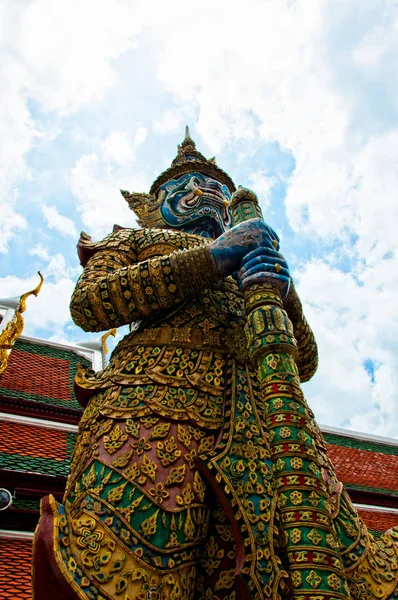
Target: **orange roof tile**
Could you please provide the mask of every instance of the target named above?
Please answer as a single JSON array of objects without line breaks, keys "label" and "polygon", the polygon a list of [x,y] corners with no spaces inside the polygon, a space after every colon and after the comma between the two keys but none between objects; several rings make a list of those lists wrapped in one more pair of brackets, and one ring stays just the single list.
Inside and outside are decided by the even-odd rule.
[{"label": "orange roof tile", "polygon": [[62,431],[23,424],[0,421],[0,470],[35,473],[42,475],[49,475],[66,477],[69,471],[70,461],[75,441],[76,434]]},{"label": "orange roof tile", "polygon": [[359,514],[369,529],[371,530],[383,532],[395,526],[398,526],[398,513],[384,512],[370,510],[364,509],[357,509]]},{"label": "orange roof tile", "polygon": [[64,460],[69,457],[68,446],[68,434],[62,431],[23,424],[0,421],[0,453],[13,454],[17,454],[21,456],[32,456],[36,458],[40,458],[60,460]]},{"label": "orange roof tile", "polygon": [[333,463],[339,478],[344,484],[369,488],[377,490],[391,490],[398,491],[398,455],[364,450],[342,446],[328,444],[328,455]]},{"label": "orange roof tile", "polygon": [[0,539],[0,600],[31,600],[32,596],[31,583],[32,542],[29,540],[8,540]]},{"label": "orange roof tile", "polygon": [[69,378],[69,372],[70,366],[68,361],[64,359],[36,354],[16,349],[12,349],[7,368],[1,378],[1,387],[31,394],[44,395],[65,400],[72,400],[72,393]]},{"label": "orange roof tile", "polygon": [[85,357],[79,354],[77,350],[39,343],[34,340],[18,339],[10,354],[7,368],[0,377],[0,399],[13,399],[50,405],[54,409],[60,408],[81,412],[81,408],[76,399],[73,389],[73,383],[78,362],[90,368],[92,363]]}]

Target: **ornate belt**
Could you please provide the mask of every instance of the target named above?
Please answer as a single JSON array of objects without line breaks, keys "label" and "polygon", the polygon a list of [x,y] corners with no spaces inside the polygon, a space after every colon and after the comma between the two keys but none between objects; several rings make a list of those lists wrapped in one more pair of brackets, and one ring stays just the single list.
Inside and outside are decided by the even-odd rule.
[{"label": "ornate belt", "polygon": [[178,327],[163,326],[161,327],[154,327],[129,334],[118,345],[117,350],[135,345],[161,346],[168,345],[172,345],[196,349],[208,349],[226,352],[227,350],[224,331],[214,330],[207,327],[203,329],[196,327]]},{"label": "ornate belt", "polygon": [[227,330],[222,329],[214,330],[207,327],[202,328],[185,326],[179,328],[168,326],[153,327],[130,333],[118,345],[115,351],[118,352],[122,349],[137,345],[148,346],[165,346],[169,345],[200,350],[210,350],[232,354],[240,362],[247,362],[249,359],[247,352],[247,342],[244,330],[241,323],[237,322],[230,326]]}]

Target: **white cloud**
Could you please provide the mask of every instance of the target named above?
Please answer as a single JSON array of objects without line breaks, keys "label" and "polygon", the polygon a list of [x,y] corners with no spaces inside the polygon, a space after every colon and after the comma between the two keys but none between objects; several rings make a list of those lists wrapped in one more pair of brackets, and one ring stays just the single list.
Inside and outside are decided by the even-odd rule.
[{"label": "white cloud", "polygon": [[27,82],[36,101],[48,110],[54,110],[66,114],[74,111],[91,101],[97,101],[113,83],[114,77],[111,61],[131,47],[134,35],[140,27],[134,16],[134,8],[127,3],[120,1],[111,2],[89,0],[82,5],[78,0],[57,3],[57,7],[49,0],[36,0],[19,7],[12,2],[8,2],[8,12],[14,16],[14,28],[10,32],[15,38],[19,59],[26,69]]},{"label": "white cloud", "polygon": [[133,139],[130,143],[127,136],[122,132],[112,132],[101,144],[98,152],[84,155],[79,159],[71,171],[69,181],[71,189],[78,202],[78,209],[85,226],[94,236],[99,238],[110,232],[114,224],[135,226],[136,222],[134,214],[130,210],[126,202],[120,193],[119,189],[127,189],[131,191],[147,191],[149,187],[149,182],[132,173],[131,162],[134,158],[137,148],[146,140],[146,129],[139,125]]},{"label": "white cloud", "polygon": [[56,279],[57,280],[66,277],[76,280],[81,273],[81,268],[79,267],[74,268],[68,265],[63,254],[58,253],[51,257],[45,270],[43,274],[52,281]]},{"label": "white cloud", "polygon": [[48,248],[46,248],[43,244],[39,243],[29,250],[29,254],[33,256],[38,256],[38,257],[43,259],[44,260],[49,260],[49,253]]},{"label": "white cloud", "polygon": [[165,134],[168,133],[174,133],[181,129],[182,124],[184,117],[182,110],[170,109],[164,112],[161,116],[154,124],[154,131]]},{"label": "white cloud", "polygon": [[147,137],[147,129],[144,127],[140,126],[137,130],[135,135],[133,144],[135,152],[139,147],[140,147],[140,145],[144,143]]},{"label": "white cloud", "polygon": [[78,234],[76,227],[74,223],[71,219],[60,214],[55,206],[53,204],[52,206],[42,205],[41,208],[42,213],[46,220],[47,224],[50,229],[54,229],[60,232],[64,236],[70,236],[76,238]]},{"label": "white cloud", "polygon": [[0,253],[7,252],[8,242],[16,235],[18,231],[25,229],[27,225],[26,219],[21,215],[14,211],[12,207],[7,203],[0,203],[1,210],[0,229]]},{"label": "white cloud", "polygon": [[117,164],[124,166],[129,165],[134,159],[133,149],[125,132],[115,131],[110,134],[107,139],[102,142],[101,147],[102,153],[104,157]]},{"label": "white cloud", "polygon": [[264,211],[269,205],[270,201],[270,193],[272,189],[277,183],[277,179],[274,175],[270,175],[265,172],[260,170],[261,171],[254,171],[249,174],[250,187],[255,191],[261,201],[261,206]]},{"label": "white cloud", "polygon": [[[353,55],[353,59],[361,69],[364,75],[369,79],[373,78],[377,69],[384,69],[386,64],[392,63],[396,62],[396,41],[398,33],[398,21],[387,18],[368,31],[360,41],[354,50]],[[387,16],[389,17],[391,13],[387,9]]]},{"label": "white cloud", "polygon": [[[390,279],[389,284],[380,287],[378,278],[369,278],[368,268],[362,265],[355,273],[344,273],[318,258],[307,264],[299,273],[299,291],[305,306],[307,316],[315,332],[319,347],[320,363],[318,372],[312,383],[308,384],[308,395],[320,421],[326,424],[347,425],[381,435],[395,436],[398,419],[398,381],[395,374],[398,370],[398,325],[395,302],[398,292],[398,282]],[[365,368],[368,361],[372,362],[374,370],[374,382]],[[379,267],[388,269],[388,259]]]},{"label": "white cloud", "polygon": [[[0,113],[0,205],[2,217],[0,228],[0,252],[4,252],[10,240],[27,224],[22,214],[24,205],[19,204],[17,187],[32,175],[25,161],[27,154],[40,140],[51,138],[58,131],[57,118],[77,111],[90,102],[97,101],[105,94],[114,81],[113,61],[132,46],[134,38],[140,28],[140,21],[135,17],[135,6],[117,0],[113,2],[89,0],[83,4],[76,0],[54,4],[51,0],[37,0],[19,3],[10,0],[2,3],[3,20],[0,29],[0,42],[2,49],[2,60],[0,68],[0,79],[2,94]],[[39,123],[42,114],[50,124]]]},{"label": "white cloud", "polygon": [[134,137],[128,135],[127,132],[119,131],[112,131],[109,135],[101,144],[101,151],[102,157],[105,161],[107,160],[123,167],[129,167],[134,160],[137,149],[144,143],[147,136],[147,130],[145,127],[139,126]]},{"label": "white cloud", "polygon": [[[357,230],[363,211],[379,207],[381,202],[391,210],[391,192],[396,189],[396,170],[391,164],[396,156],[397,102],[395,79],[398,51],[397,12],[392,5],[379,11],[381,1],[372,0],[365,7],[356,0],[336,5],[325,2],[261,3],[249,0],[243,12],[238,4],[231,4],[226,15],[223,3],[213,6],[210,1],[203,4],[201,12],[190,22],[192,7],[173,2],[175,10],[157,17],[163,19],[163,27],[158,29],[158,40],[164,45],[158,75],[174,96],[174,101],[181,104],[194,103],[198,113],[198,129],[213,151],[235,139],[246,140],[258,136],[264,140],[276,142],[293,153],[297,168],[290,182],[286,205],[289,222],[296,232],[330,237],[341,236],[347,227]],[[182,57],[179,37],[166,34],[172,22],[177,29],[189,20],[191,36],[206,30],[206,36],[218,40],[218,51],[214,54],[212,45],[195,45]],[[367,85],[362,83],[369,75],[366,61],[359,61],[358,55],[367,51],[371,53],[383,36],[383,49],[373,68],[380,66],[380,73],[373,73]],[[381,95],[378,77],[382,78],[383,98],[390,98],[392,117],[389,123],[377,107]],[[370,187],[370,176],[382,189],[374,189],[378,196],[364,198],[358,187]],[[389,221],[388,209],[383,209],[378,219]],[[364,164],[366,155],[373,155],[373,163]],[[220,34],[220,21],[228,36]],[[389,164],[386,169],[381,166],[385,158]],[[361,21],[357,17],[357,10],[361,10]],[[211,22],[207,17],[209,10],[212,14]],[[387,169],[390,178],[384,181]]]},{"label": "white cloud", "polygon": [[0,143],[0,208],[1,212],[0,229],[0,252],[5,252],[11,239],[22,229],[26,228],[27,222],[21,213],[22,207],[18,207],[18,195],[16,185],[29,178],[29,170],[25,161],[25,155],[39,135],[31,119],[25,103],[25,94],[23,90],[23,71],[19,66],[14,57],[7,57],[4,53],[0,66],[0,78],[2,93],[2,100],[0,104],[0,126],[1,130]]}]

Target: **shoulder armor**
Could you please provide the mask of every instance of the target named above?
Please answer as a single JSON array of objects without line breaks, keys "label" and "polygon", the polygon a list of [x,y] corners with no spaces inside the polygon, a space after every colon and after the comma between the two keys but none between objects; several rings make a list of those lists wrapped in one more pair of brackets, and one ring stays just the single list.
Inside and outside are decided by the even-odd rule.
[{"label": "shoulder armor", "polygon": [[208,244],[209,240],[200,236],[172,230],[162,229],[132,229],[115,226],[114,231],[99,242],[93,242],[91,236],[84,232],[81,233],[78,245],[78,255],[82,266],[85,267],[89,259],[100,250],[115,250],[126,253],[133,262],[145,260],[152,257],[162,255],[167,255],[177,250],[182,250]]},{"label": "shoulder armor", "polygon": [[137,236],[138,238],[141,230],[126,228],[122,228],[117,225],[112,233],[106,236],[103,240],[96,242],[92,240],[91,236],[84,232],[81,233],[77,247],[78,254],[81,265],[85,267],[89,259],[99,251],[104,250],[116,250],[128,254],[133,262],[136,260],[136,256]]}]

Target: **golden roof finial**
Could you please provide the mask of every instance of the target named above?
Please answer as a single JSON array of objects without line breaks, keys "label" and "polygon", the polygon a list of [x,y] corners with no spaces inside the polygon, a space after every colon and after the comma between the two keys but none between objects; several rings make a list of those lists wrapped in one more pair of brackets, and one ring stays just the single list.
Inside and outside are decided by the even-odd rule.
[{"label": "golden roof finial", "polygon": [[105,368],[107,363],[106,356],[108,352],[108,347],[106,342],[109,337],[111,336],[116,337],[117,331],[115,327],[104,334],[101,338],[101,348],[102,366],[103,370]]},{"label": "golden roof finial", "polygon": [[0,332],[0,374],[2,374],[7,367],[9,354],[15,342],[22,333],[24,326],[24,321],[22,314],[26,309],[26,300],[31,295],[38,296],[44,281],[42,274],[38,272],[40,279],[39,284],[32,290],[21,295],[18,303],[15,309],[14,314],[10,320]]},{"label": "golden roof finial", "polygon": [[110,330],[101,337],[102,351],[105,356],[108,352],[108,348],[106,342],[107,339],[111,336],[116,337],[117,330],[118,329],[114,328]]}]

